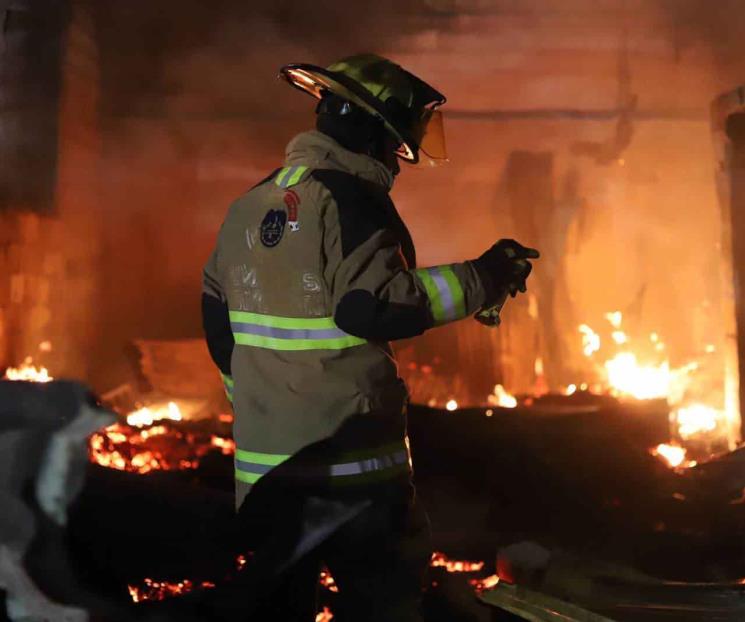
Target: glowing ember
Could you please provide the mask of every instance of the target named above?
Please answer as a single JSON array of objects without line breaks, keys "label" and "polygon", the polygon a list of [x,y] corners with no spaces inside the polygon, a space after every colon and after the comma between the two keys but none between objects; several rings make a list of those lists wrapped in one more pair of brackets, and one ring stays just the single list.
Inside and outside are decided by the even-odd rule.
[{"label": "glowing ember", "polygon": [[451,560],[442,553],[436,551],[432,556],[430,563],[430,567],[444,567],[449,573],[477,572],[482,570],[484,566],[484,561],[475,562],[471,561]]},{"label": "glowing ember", "polygon": [[487,399],[489,404],[493,406],[497,406],[505,408],[516,408],[518,403],[517,400],[513,395],[509,394],[501,384],[495,385],[493,394],[489,395]]},{"label": "glowing ember", "polygon": [[656,456],[664,460],[670,467],[675,468],[683,466],[692,466],[696,463],[685,463],[686,451],[683,447],[673,444],[661,444],[651,450],[652,455]]},{"label": "glowing ember", "polygon": [[566,387],[565,392],[564,390],[565,395],[570,396],[577,392],[577,387],[575,384],[571,384]]},{"label": "glowing ember", "polygon": [[592,330],[587,324],[583,324],[579,326],[579,331],[582,335],[583,351],[585,356],[589,357],[600,349],[600,336]]},{"label": "glowing ember", "polygon": [[706,405],[697,403],[689,406],[680,408],[673,414],[673,418],[677,421],[678,429],[678,433],[682,439],[689,439],[695,436],[713,432],[718,428],[719,424],[724,418],[724,412],[713,408]]},{"label": "glowing ember", "polygon": [[213,435],[210,440],[211,445],[214,447],[219,448],[224,455],[233,455],[235,452],[235,444],[234,440]]},{"label": "glowing ember", "polygon": [[146,577],[142,586],[127,585],[130,596],[135,603],[146,601],[161,601],[167,598],[182,595],[191,592],[196,589],[206,589],[215,587],[215,584],[210,582],[203,582],[195,585],[192,581],[188,580],[177,582],[155,581]]},{"label": "glowing ember", "polygon": [[93,434],[89,440],[89,460],[103,467],[144,474],[157,470],[185,470],[198,468],[201,459],[211,451],[219,450],[226,455],[231,455],[234,451],[234,444],[232,440],[212,435],[208,436],[184,431],[162,425],[141,429],[120,423],[116,423]]},{"label": "glowing ember", "polygon": [[322,611],[318,613],[316,617],[315,622],[330,622],[334,617],[328,607],[324,607]]},{"label": "glowing ember", "polygon": [[144,407],[128,415],[127,416],[127,424],[134,427],[143,427],[152,425],[156,421],[168,420],[175,421],[181,421],[183,418],[180,410],[176,403],[172,402],[168,402],[167,406],[153,409]]},{"label": "glowing ember", "polygon": [[623,345],[629,341],[629,339],[625,332],[617,330],[612,333],[612,337],[615,343],[619,345]]},{"label": "glowing ember", "polygon": [[448,401],[446,405],[446,409],[449,411],[454,411],[458,409],[458,404],[456,400],[452,399]]},{"label": "glowing ember", "polygon": [[33,361],[31,357],[27,357],[21,366],[17,368],[10,367],[6,369],[4,378],[13,381],[39,382],[44,383],[49,382],[54,379],[49,374],[48,370],[44,367],[37,367],[33,365]]},{"label": "glowing ember", "polygon": [[474,587],[475,591],[478,593],[494,588],[499,582],[499,577],[496,575],[492,575],[482,579],[473,579],[469,581],[470,585]]}]

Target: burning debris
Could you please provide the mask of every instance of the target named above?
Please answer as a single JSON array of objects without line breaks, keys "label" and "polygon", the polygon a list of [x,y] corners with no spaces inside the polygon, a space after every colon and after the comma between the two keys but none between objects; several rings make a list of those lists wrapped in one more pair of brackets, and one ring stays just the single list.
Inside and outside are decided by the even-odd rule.
[{"label": "burning debris", "polygon": [[178,582],[155,581],[148,578],[143,581],[143,586],[128,586],[128,591],[133,602],[138,603],[148,601],[160,601],[172,597],[183,595],[198,589],[207,589],[215,587],[215,584],[206,581],[196,584],[189,580],[185,580]]}]

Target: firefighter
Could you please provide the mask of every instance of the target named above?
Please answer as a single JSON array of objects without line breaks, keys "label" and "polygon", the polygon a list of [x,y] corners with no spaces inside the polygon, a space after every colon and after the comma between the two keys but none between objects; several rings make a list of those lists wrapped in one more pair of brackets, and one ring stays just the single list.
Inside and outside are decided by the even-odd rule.
[{"label": "firefighter", "polygon": [[[296,63],[282,67],[280,74],[290,85],[317,98],[317,127],[291,140],[284,165],[240,198],[229,209],[204,272],[202,305],[204,329],[210,353],[220,370],[234,411],[236,505],[244,512],[265,512],[260,534],[255,534],[254,547],[270,549],[286,538],[288,555],[280,564],[290,578],[266,606],[266,619],[313,621],[319,563],[327,564],[339,587],[340,610],[334,612],[339,620],[418,621],[423,577],[431,553],[427,520],[414,500],[405,413],[408,396],[388,341],[418,336],[429,329],[462,319],[499,301],[504,294],[523,292],[537,251],[503,239],[475,260],[418,268],[412,239],[389,196],[401,160],[416,166],[446,159],[440,108],[446,97],[423,81],[386,58],[368,54],[349,57],[326,68]],[[262,501],[258,491],[271,480],[285,484],[284,506]]]}]

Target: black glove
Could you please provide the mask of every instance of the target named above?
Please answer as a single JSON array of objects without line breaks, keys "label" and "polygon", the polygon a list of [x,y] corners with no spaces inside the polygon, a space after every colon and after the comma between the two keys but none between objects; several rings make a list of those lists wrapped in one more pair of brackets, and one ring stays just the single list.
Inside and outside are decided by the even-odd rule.
[{"label": "black glove", "polygon": [[486,306],[492,304],[507,292],[513,297],[519,292],[526,292],[526,281],[532,269],[529,259],[537,259],[540,255],[536,249],[525,247],[514,240],[508,239],[502,239],[479,257],[472,262],[477,270],[486,291]]}]

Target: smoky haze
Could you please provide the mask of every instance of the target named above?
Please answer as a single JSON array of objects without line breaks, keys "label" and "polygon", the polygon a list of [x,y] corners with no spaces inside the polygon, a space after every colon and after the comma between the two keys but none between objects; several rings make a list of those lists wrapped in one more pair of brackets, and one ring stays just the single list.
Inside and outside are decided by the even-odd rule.
[{"label": "smoky haze", "polygon": [[577,345],[576,324],[599,321],[611,309],[637,309],[639,331],[655,329],[668,335],[672,355],[684,357],[709,335],[716,342],[722,294],[718,282],[720,219],[716,198],[708,106],[719,93],[737,87],[745,74],[745,12],[738,0],[420,0],[365,2],[112,1],[73,1],[71,27],[84,29],[95,46],[94,70],[86,78],[97,92],[95,127],[98,165],[87,177],[96,185],[95,219],[100,259],[92,269],[97,303],[105,317],[93,345],[91,378],[99,388],[113,385],[126,374],[123,345],[138,337],[162,339],[199,336],[199,276],[229,203],[281,164],[284,146],[294,134],[313,125],[313,101],[276,79],[277,69],[286,62],[326,63],[363,50],[386,54],[429,81],[448,96],[450,165],[436,171],[403,170],[393,194],[411,229],[424,265],[474,258],[499,237],[515,236],[545,252],[533,283],[536,299],[509,303],[504,329],[486,334],[472,322],[440,330],[416,345],[402,344],[404,358],[419,364],[437,359],[469,399],[480,399],[496,380],[511,381],[517,391],[531,388],[537,356],[558,362],[548,365],[552,387],[574,381],[586,364]]}]

